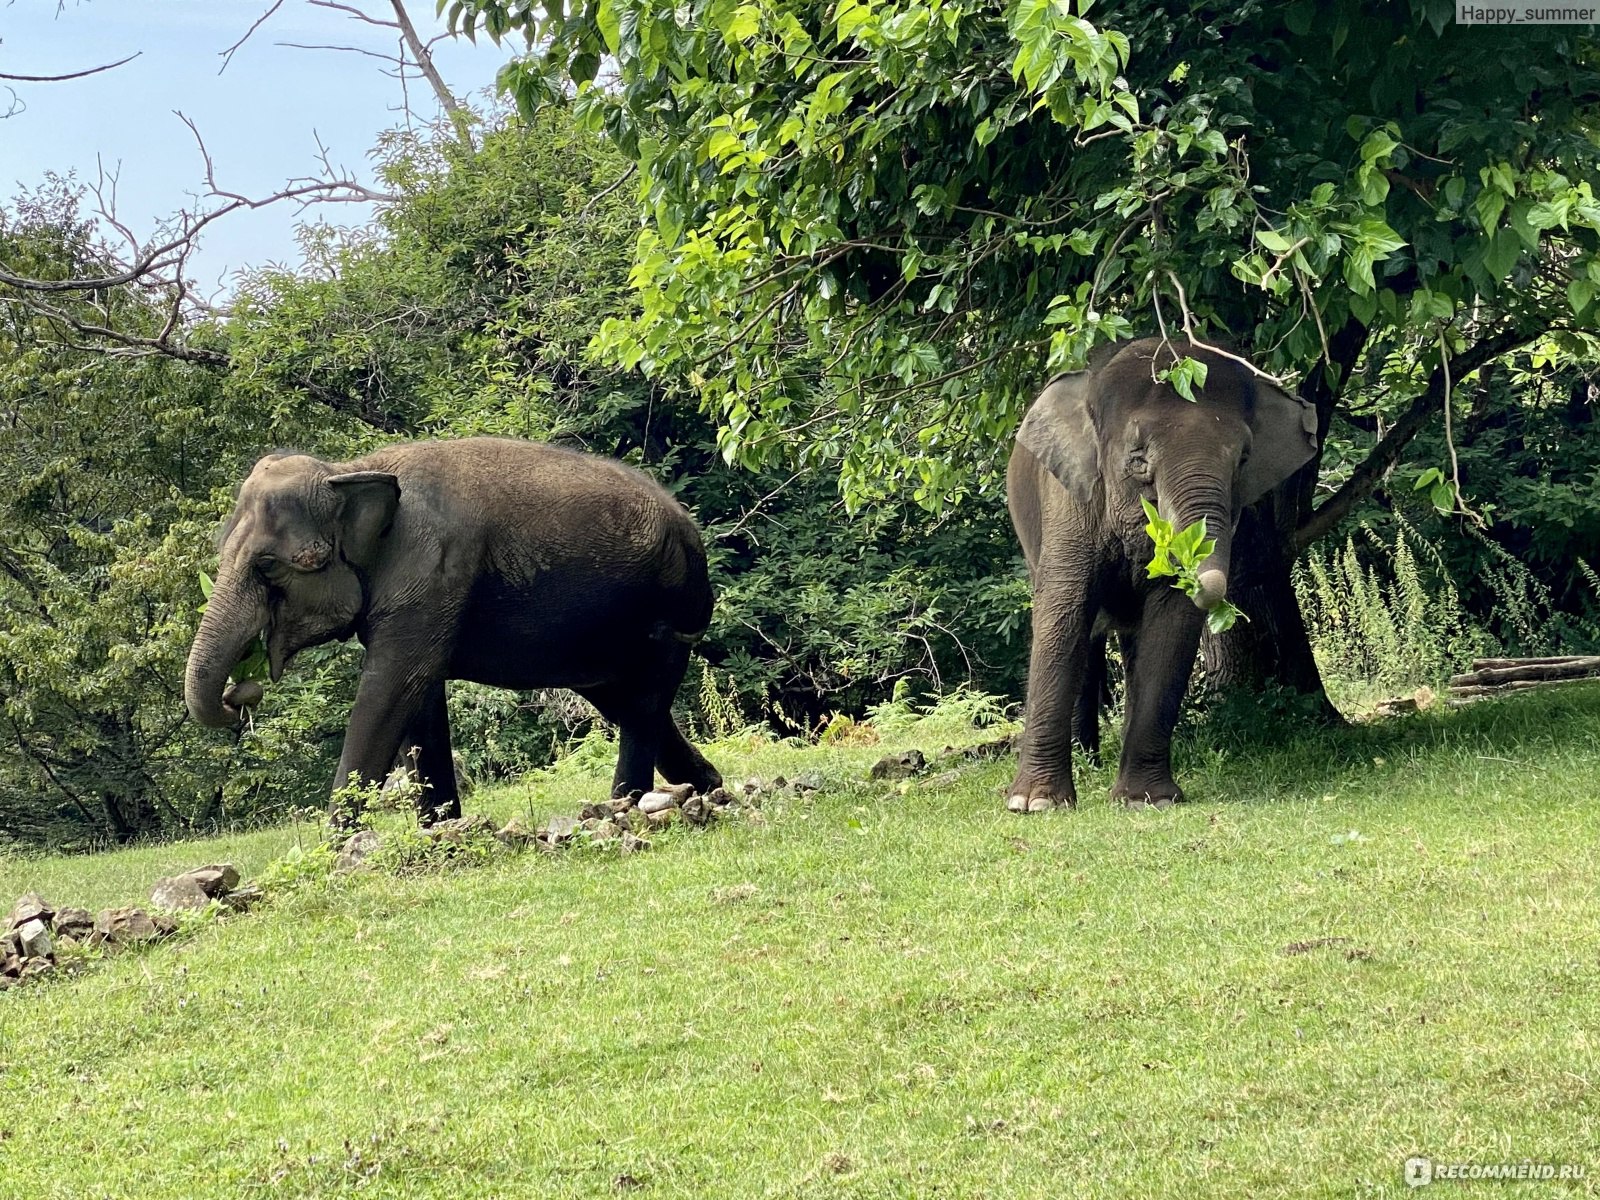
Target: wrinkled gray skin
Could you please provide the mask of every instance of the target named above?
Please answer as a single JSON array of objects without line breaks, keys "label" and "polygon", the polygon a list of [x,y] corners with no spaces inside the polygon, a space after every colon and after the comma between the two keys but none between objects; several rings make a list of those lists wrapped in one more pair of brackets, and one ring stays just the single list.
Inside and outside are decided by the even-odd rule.
[{"label": "wrinkled gray skin", "polygon": [[691,518],[671,496],[647,477],[613,461],[535,443],[478,438],[396,445],[351,463],[328,463],[303,455],[269,455],[255,464],[221,540],[219,574],[188,660],[184,694],[191,715],[205,726],[233,725],[249,685],[226,686],[229,672],[258,633],[264,632],[274,682],[298,650],[354,635],[367,650],[335,782],[377,782],[391,769],[402,746],[420,746],[421,816],[428,822],[460,815],[446,710],[445,680],[463,679],[505,688],[571,687],[620,729],[615,790],[649,789],[657,767],[666,779],[710,791],[720,775],[684,737],[669,713],[693,643],[708,625],[713,603],[701,538]]},{"label": "wrinkled gray skin", "polygon": [[[1314,410],[1224,356],[1181,342],[1165,349],[1157,338],[1110,347],[1088,369],[1055,378],[1037,398],[1020,428],[1008,468],[1008,505],[1033,581],[1032,641],[1025,732],[1017,774],[1007,794],[1010,811],[1031,812],[1076,803],[1070,752],[1074,735],[1091,757],[1098,756],[1098,710],[1105,688],[1105,634],[1118,631],[1127,678],[1121,763],[1111,795],[1133,806],[1170,804],[1183,796],[1171,773],[1170,741],[1194,662],[1206,612],[1227,597],[1231,537],[1242,508],[1271,490],[1311,458],[1316,447]],[[1192,602],[1165,579],[1150,580],[1145,570],[1153,551],[1140,498],[1148,498],[1177,530],[1204,518],[1216,549],[1200,566],[1201,593]],[[1152,375],[1180,356],[1197,358],[1208,366],[1207,384],[1190,403]]]}]

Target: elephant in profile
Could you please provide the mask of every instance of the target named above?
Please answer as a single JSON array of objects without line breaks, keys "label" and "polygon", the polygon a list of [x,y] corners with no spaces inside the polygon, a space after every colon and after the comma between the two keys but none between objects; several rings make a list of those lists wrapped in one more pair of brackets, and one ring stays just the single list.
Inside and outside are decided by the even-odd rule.
[{"label": "elephant in profile", "polygon": [[273,682],[299,650],[335,639],[358,638],[366,652],[335,782],[376,783],[391,769],[402,746],[417,746],[424,822],[460,815],[446,706],[446,680],[461,679],[506,688],[568,687],[585,697],[620,730],[614,792],[651,788],[655,773],[707,792],[720,784],[719,772],[686,740],[670,713],[692,646],[708,626],[713,603],[701,533],[680,504],[654,481],[620,463],[546,445],[507,439],[473,438],[394,445],[347,464],[280,452],[262,458],[247,477],[220,542],[220,570],[187,663],[185,698],[191,716],[206,726],[233,725],[255,684],[227,684],[229,673],[259,633],[263,633]]},{"label": "elephant in profile", "polygon": [[[1110,795],[1132,806],[1165,806],[1183,797],[1171,773],[1171,739],[1194,663],[1205,615],[1227,596],[1231,539],[1241,511],[1300,469],[1317,450],[1315,408],[1263,380],[1235,359],[1198,345],[1152,338],[1109,347],[1084,370],[1057,376],[1036,398],[1020,427],[1008,466],[1006,498],[1033,584],[1032,638],[1023,745],[1006,807],[1018,813],[1077,803],[1070,756],[1074,735],[1091,755],[1098,751],[1098,713],[1105,682],[1105,635],[1117,631],[1126,672],[1125,721],[1119,770]],[[1153,552],[1141,500],[1149,500],[1177,530],[1203,519],[1216,547],[1198,569],[1199,591],[1192,599],[1145,571]],[[1188,401],[1155,375],[1181,357],[1195,358],[1207,366],[1206,384]]]}]

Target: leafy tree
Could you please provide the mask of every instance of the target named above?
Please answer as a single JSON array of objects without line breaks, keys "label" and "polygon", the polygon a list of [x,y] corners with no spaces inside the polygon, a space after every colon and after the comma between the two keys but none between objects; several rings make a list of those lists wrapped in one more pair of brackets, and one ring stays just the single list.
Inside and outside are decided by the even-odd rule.
[{"label": "leafy tree", "polygon": [[[229,405],[214,372],[160,355],[110,356],[76,347],[29,305],[0,307],[0,629],[0,835],[132,838],[162,828],[187,828],[245,815],[302,794],[306,771],[320,772],[316,708],[307,706],[301,719],[263,723],[220,745],[186,724],[181,692],[184,663],[200,597],[196,581],[242,457],[296,423],[247,405]],[[4,259],[42,278],[72,278],[100,266],[92,226],[79,218],[74,191],[54,185],[21,202],[0,223]],[[125,287],[66,303],[81,320],[108,320],[153,335],[168,318],[162,299]],[[281,697],[263,716],[282,710]]]},{"label": "leafy tree", "polygon": [[[1054,0],[836,0],[580,1],[564,5],[458,0],[447,7],[454,26],[499,37],[518,31],[538,50],[507,65],[501,80],[525,111],[566,102],[638,164],[648,221],[635,249],[639,312],[607,323],[599,342],[614,361],[689,383],[719,420],[722,451],[752,465],[783,456],[835,468],[853,506],[905,491],[932,508],[992,487],[1022,406],[1050,370],[1081,364],[1093,344],[1138,331],[1228,340],[1316,403],[1328,454],[1248,518],[1235,544],[1256,566],[1234,580],[1250,621],[1207,643],[1208,666],[1222,679],[1270,673],[1306,690],[1319,687],[1287,577],[1292,555],[1345,520],[1483,367],[1525,349],[1542,363],[1594,363],[1600,206],[1592,190],[1600,147],[1600,55],[1591,29],[1570,26],[1492,30],[1455,25],[1450,2],[1208,5],[1128,2],[1077,11]],[[1353,453],[1336,412],[1383,422],[1385,435]]]}]

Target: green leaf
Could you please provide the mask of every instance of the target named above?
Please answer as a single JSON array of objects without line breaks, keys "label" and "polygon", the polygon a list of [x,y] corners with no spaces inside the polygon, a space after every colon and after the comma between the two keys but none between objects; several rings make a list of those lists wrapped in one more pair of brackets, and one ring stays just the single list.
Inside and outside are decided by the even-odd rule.
[{"label": "green leaf", "polygon": [[1484,251],[1484,261],[1485,267],[1496,282],[1504,281],[1516,263],[1521,253],[1521,241],[1513,230],[1508,227],[1501,227],[1495,231]]}]

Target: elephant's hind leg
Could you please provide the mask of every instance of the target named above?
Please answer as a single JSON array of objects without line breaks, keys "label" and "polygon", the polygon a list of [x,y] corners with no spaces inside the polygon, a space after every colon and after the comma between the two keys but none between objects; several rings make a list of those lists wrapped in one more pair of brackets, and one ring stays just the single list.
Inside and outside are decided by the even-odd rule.
[{"label": "elephant's hind leg", "polygon": [[1091,635],[1086,667],[1080,692],[1075,705],[1073,718],[1074,740],[1091,766],[1098,767],[1101,762],[1101,741],[1100,720],[1102,709],[1110,704],[1109,677],[1106,653],[1107,636],[1104,632]]},{"label": "elephant's hind leg", "polygon": [[445,683],[441,681],[431,687],[418,713],[408,727],[403,744],[419,746],[417,769],[424,786],[416,801],[420,821],[427,826],[439,821],[458,818],[461,814],[450,736]]},{"label": "elephant's hind leg", "polygon": [[672,783],[690,783],[698,792],[707,793],[723,785],[721,774],[686,737],[669,712],[664,716],[665,724],[660,743],[657,765],[663,778]]},{"label": "elephant's hind leg", "polygon": [[656,762],[662,776],[670,783],[689,783],[702,794],[722,786],[722,777],[717,770],[686,737],[672,716],[672,705],[686,671],[690,655],[690,647],[682,642],[670,642],[665,647],[659,715],[661,731]]}]

